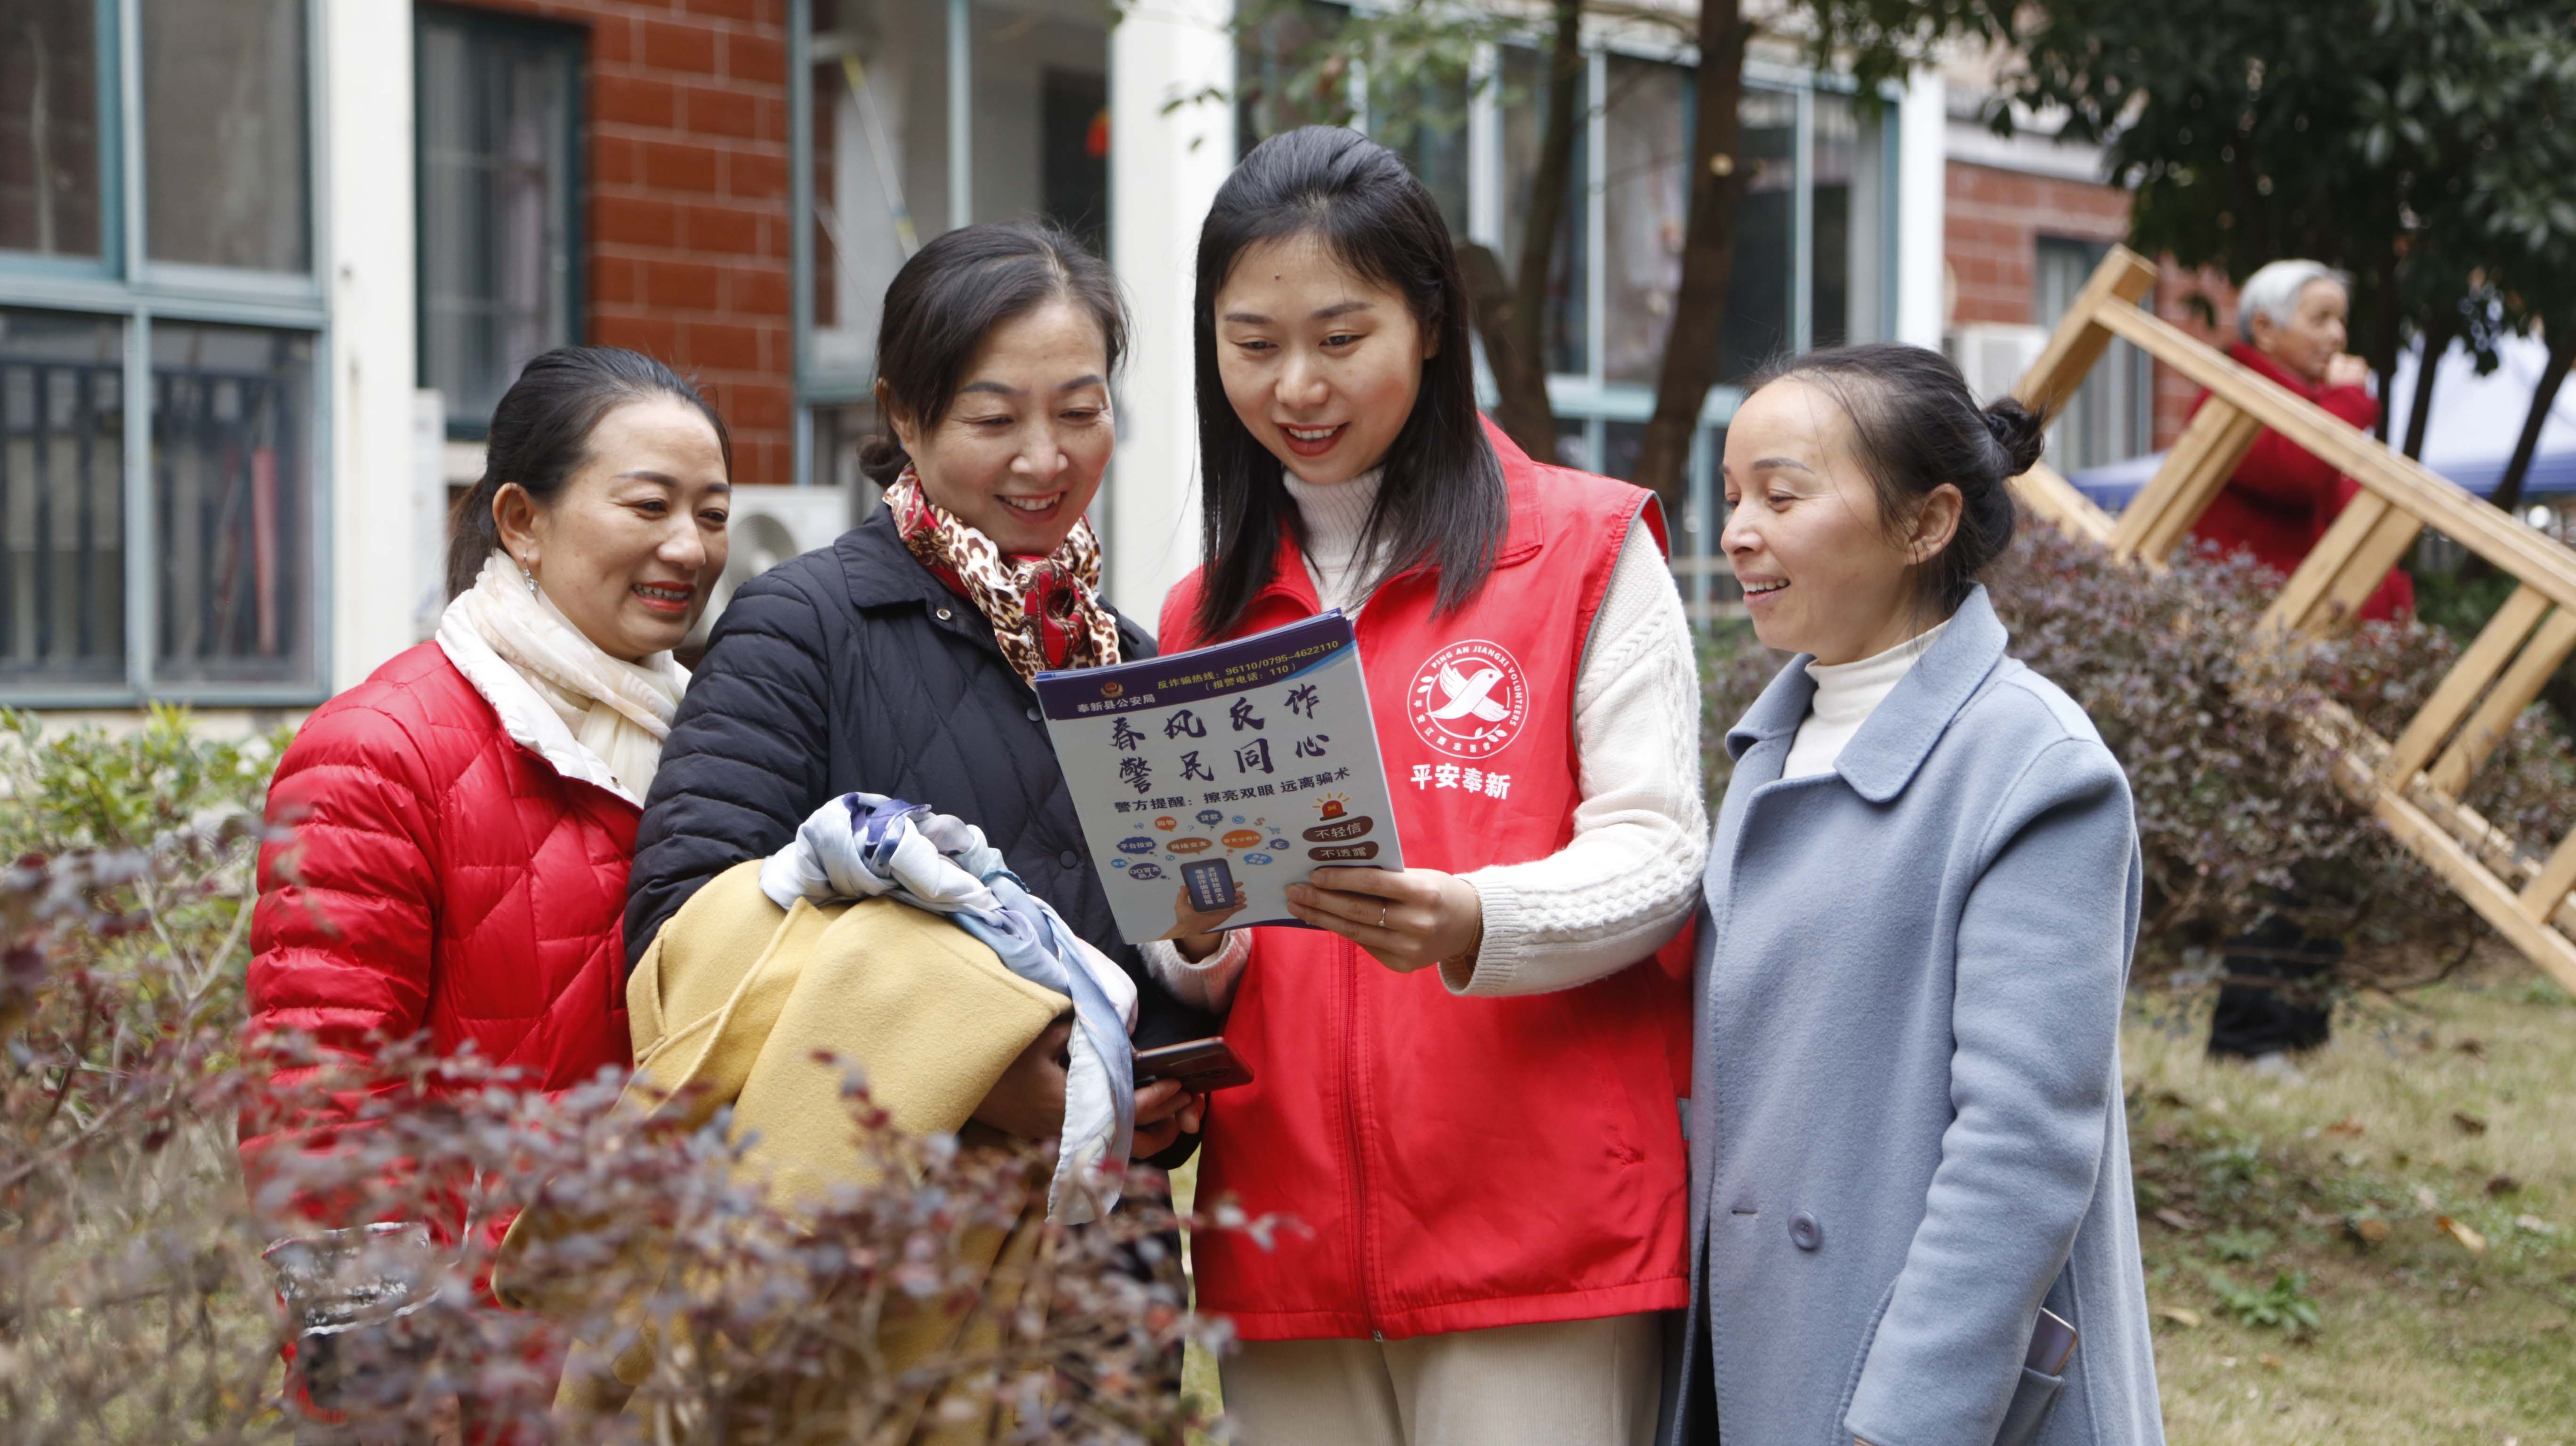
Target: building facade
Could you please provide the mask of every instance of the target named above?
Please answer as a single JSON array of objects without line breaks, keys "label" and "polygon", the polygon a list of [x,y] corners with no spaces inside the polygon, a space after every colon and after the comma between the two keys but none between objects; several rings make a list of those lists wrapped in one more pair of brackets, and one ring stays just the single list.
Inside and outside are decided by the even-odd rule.
[{"label": "building facade", "polygon": [[[1100,506],[1116,598],[1144,609],[1190,564],[1196,543],[1194,419],[1138,398],[1187,398],[1191,254],[1199,219],[1233,159],[1279,129],[1345,115],[1402,150],[1458,231],[1513,265],[1540,134],[1539,42],[1488,46],[1448,93],[1390,96],[1356,73],[1338,107],[1287,93],[1298,50],[1342,21],[1348,7],[1314,1],[1237,29],[1223,0],[1141,0],[1110,28],[1094,9],[1064,0],[814,0],[797,27],[800,126],[807,305],[799,384],[809,476],[863,490],[855,449],[877,424],[870,397],[875,297],[921,235],[957,222],[1043,215],[1103,245],[1130,289],[1138,321],[1118,458]],[[1753,182],[1742,214],[1720,385],[1705,407],[1692,504],[1676,522],[1677,570],[1703,612],[1732,594],[1716,551],[1714,455],[1743,377],[1776,353],[1839,340],[1898,336],[1938,344],[1940,91],[1936,82],[1865,106],[1845,77],[1812,72],[1784,45],[1750,61],[1743,110]],[[1679,272],[1696,56],[1673,38],[1688,27],[1630,22],[1597,26],[1587,43],[1573,213],[1561,238],[1549,316],[1551,386],[1562,460],[1623,476],[1636,459]]]},{"label": "building facade", "polygon": [[787,23],[785,0],[672,5],[663,0],[478,0],[413,6],[422,320],[421,385],[442,393],[450,437],[477,438],[518,364],[544,347],[582,341],[633,348],[664,359],[706,388],[729,422],[737,480],[767,484],[793,481]]},{"label": "building facade", "polygon": [[343,375],[345,329],[368,310],[337,270],[344,238],[317,223],[326,197],[365,182],[337,175],[318,137],[334,104],[307,0],[172,7],[145,27],[136,4],[105,0],[46,0],[18,7],[0,34],[0,593],[0,699],[69,706],[125,704],[147,698],[262,703],[306,702],[347,633],[331,602],[340,556],[332,478],[373,394],[352,394]]},{"label": "building facade", "polygon": [[[0,705],[123,712],[167,700],[256,724],[306,709],[428,633],[440,602],[446,507],[477,474],[492,403],[528,356],[571,341],[632,345],[704,383],[732,427],[742,483],[737,575],[827,537],[868,505],[855,447],[871,428],[876,297],[920,241],[961,222],[1046,216],[1104,250],[1137,308],[1116,468],[1098,506],[1118,602],[1146,613],[1193,559],[1197,532],[1189,351],[1190,259],[1203,210],[1244,148],[1300,117],[1271,84],[1295,36],[1238,30],[1229,0],[1135,0],[1114,27],[1090,0],[19,0],[26,23],[0,29]],[[1839,339],[1941,340],[1945,122],[1938,76],[1872,100],[1780,48],[1747,65],[1746,151],[1752,166],[1718,387],[1706,405],[1693,505],[1677,520],[1678,570],[1702,609],[1723,601],[1712,466],[1743,375],[1773,353]],[[1564,459],[1616,474],[1633,463],[1677,277],[1694,59],[1672,26],[1627,19],[1588,37],[1576,194],[1550,303],[1552,382]],[[1440,125],[1397,125],[1398,103],[1355,80],[1358,121],[1401,146],[1462,232],[1512,259],[1537,142],[1535,41],[1488,46]]]},{"label": "building facade", "polygon": [[[2005,391],[2034,357],[2109,247],[2126,241],[2131,195],[2108,177],[2100,147],[2045,140],[2028,124],[2014,137],[1998,137],[1986,123],[1988,60],[1967,56],[1949,67],[1944,145],[1945,342],[1983,395]],[[2124,343],[2114,343],[2051,434],[2047,460],[2064,474],[2161,451],[2181,432],[2200,393],[2189,381]],[[2167,261],[2149,303],[2158,316],[2221,348],[2235,337],[2234,291],[2222,275],[2181,270]]]}]

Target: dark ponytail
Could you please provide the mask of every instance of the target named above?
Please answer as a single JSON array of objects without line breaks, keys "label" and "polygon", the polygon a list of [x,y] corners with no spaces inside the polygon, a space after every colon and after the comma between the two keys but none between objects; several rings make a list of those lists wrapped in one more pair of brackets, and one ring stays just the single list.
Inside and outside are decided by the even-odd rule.
[{"label": "dark ponytail", "polygon": [[1910,345],[1882,343],[1819,350],[1769,367],[1748,391],[1791,377],[1818,386],[1835,400],[1852,424],[1855,455],[1876,487],[1882,516],[1892,528],[1905,526],[1926,496],[1945,483],[1958,488],[1964,505],[1952,541],[1924,568],[1924,598],[1946,616],[1967,597],[1980,573],[2010,546],[2018,519],[2008,482],[2038,462],[2044,445],[2045,420],[2008,396],[1980,409],[1957,367],[1938,352]]},{"label": "dark ponytail", "polygon": [[450,599],[472,587],[489,554],[501,545],[492,504],[501,486],[516,482],[539,507],[551,505],[587,459],[591,433],[608,413],[625,403],[667,396],[697,408],[715,430],[728,475],[732,464],[729,433],[721,417],[696,389],[661,362],[636,351],[612,347],[569,347],[548,351],[531,360],[496,405],[488,435],[485,471],[452,515],[446,581]]},{"label": "dark ponytail", "polygon": [[[1105,263],[1052,223],[984,223],[949,230],[926,244],[897,271],[883,298],[874,362],[891,410],[926,431],[943,418],[991,330],[1052,300],[1066,300],[1091,317],[1101,330],[1108,375],[1117,375],[1126,345],[1128,315],[1117,282]],[[890,416],[879,418],[884,430],[863,440],[858,457],[863,471],[881,486],[891,484],[912,461],[893,433]]]}]

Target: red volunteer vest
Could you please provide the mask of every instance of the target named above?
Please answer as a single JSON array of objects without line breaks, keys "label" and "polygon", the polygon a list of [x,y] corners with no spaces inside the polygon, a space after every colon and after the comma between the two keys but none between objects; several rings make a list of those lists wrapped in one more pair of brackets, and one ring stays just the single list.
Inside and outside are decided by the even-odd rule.
[{"label": "red volunteer vest", "polygon": [[[1192,1247],[1200,1308],[1231,1316],[1244,1339],[1391,1338],[1675,1308],[1686,1304],[1686,1153],[1675,1102],[1688,1082],[1689,963],[1686,937],[1640,965],[1575,990],[1510,1000],[1452,997],[1433,969],[1399,976],[1334,934],[1260,927],[1224,1033],[1257,1081],[1212,1097],[1200,1160],[1202,1205],[1231,1195],[1255,1218],[1271,1212],[1295,1221],[1267,1252],[1238,1232],[1200,1234]],[[1489,426],[1510,490],[1510,527],[1494,573],[1462,610],[1432,618],[1437,574],[1417,570],[1386,582],[1354,622],[1407,865],[1455,873],[1543,858],[1568,843],[1580,790],[1572,703],[1586,643],[1619,550],[1641,510],[1664,540],[1647,492],[1613,481],[1535,463]],[[1284,536],[1272,578],[1229,637],[1268,630],[1319,610],[1302,555]],[[1168,652],[1190,647],[1201,577],[1193,572],[1165,600],[1161,636]]]}]

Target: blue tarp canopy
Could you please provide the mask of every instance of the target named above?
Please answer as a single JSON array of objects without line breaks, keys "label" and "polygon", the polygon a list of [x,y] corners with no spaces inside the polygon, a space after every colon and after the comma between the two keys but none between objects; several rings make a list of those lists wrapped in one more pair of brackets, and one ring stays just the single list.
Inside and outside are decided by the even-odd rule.
[{"label": "blue tarp canopy", "polygon": [[[2546,360],[2545,345],[2532,338],[2509,338],[2502,349],[2502,364],[2491,374],[2479,377],[2466,350],[2456,346],[2441,360],[2422,460],[2428,468],[2480,496],[2490,496],[2500,482]],[[2556,401],[2523,486],[2526,500],[2576,494],[2576,382],[2571,382]],[[2163,453],[2081,470],[2068,479],[2094,503],[2113,513],[2119,512],[2162,464]],[[2401,359],[2393,392],[2397,399],[2390,435],[2403,439],[2413,396],[2418,352],[2410,351]]]}]

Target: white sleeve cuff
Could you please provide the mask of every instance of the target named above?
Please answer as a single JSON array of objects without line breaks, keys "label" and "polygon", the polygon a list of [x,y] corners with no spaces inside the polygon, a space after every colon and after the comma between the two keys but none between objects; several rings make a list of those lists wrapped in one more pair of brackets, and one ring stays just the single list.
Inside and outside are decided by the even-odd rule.
[{"label": "white sleeve cuff", "polygon": [[1190,962],[1170,940],[1150,941],[1140,946],[1149,971],[1176,1000],[1221,1017],[1230,1007],[1232,997],[1249,957],[1250,931],[1241,929],[1225,932],[1221,946],[1204,960]]},{"label": "white sleeve cuff", "polygon": [[1528,952],[1528,921],[1519,892],[1508,881],[1469,873],[1462,877],[1478,892],[1482,914],[1482,932],[1478,948],[1472,959],[1443,962],[1439,967],[1442,979],[1453,996],[1502,996],[1519,992],[1513,987]]}]

